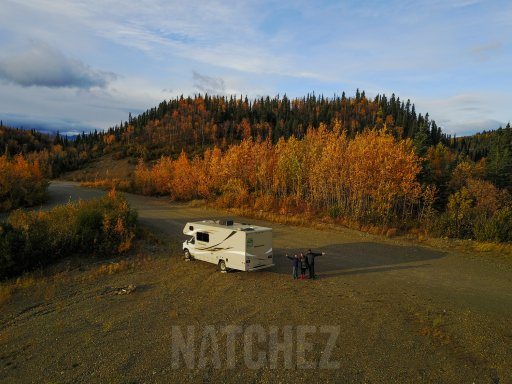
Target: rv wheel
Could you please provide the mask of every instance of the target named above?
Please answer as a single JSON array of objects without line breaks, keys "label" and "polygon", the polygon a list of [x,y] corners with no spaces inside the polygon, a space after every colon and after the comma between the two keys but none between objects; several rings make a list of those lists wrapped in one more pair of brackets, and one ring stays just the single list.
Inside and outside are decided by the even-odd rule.
[{"label": "rv wheel", "polygon": [[227,270],[226,265],[224,260],[220,260],[219,263],[219,268],[221,272],[227,272]]},{"label": "rv wheel", "polygon": [[190,253],[188,249],[185,249],[184,252],[185,261],[186,259],[187,261],[191,259],[191,257]]}]

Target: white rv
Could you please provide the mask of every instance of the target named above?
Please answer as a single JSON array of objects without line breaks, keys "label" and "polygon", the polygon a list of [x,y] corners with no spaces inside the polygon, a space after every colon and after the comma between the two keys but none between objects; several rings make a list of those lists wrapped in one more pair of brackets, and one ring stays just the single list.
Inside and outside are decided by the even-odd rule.
[{"label": "white rv", "polygon": [[220,270],[224,272],[230,269],[244,271],[253,271],[273,266],[272,229],[248,224],[235,223],[231,220],[203,220],[205,221],[189,222],[184,228],[183,233],[192,237],[183,243],[183,250],[186,259],[194,259],[206,261],[218,265]]}]

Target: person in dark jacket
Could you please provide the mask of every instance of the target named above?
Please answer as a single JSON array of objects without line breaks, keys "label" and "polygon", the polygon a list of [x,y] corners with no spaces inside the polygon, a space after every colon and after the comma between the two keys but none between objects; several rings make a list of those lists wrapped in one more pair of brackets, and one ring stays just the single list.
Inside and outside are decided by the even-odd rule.
[{"label": "person in dark jacket", "polygon": [[299,257],[301,269],[301,279],[304,279],[306,270],[309,269],[309,266],[307,258],[303,253],[300,253]]},{"label": "person in dark jacket", "polygon": [[286,254],[286,257],[291,260],[292,260],[293,269],[292,270],[292,275],[293,279],[298,279],[298,273],[300,262],[298,255],[296,253],[294,256],[290,256]]},{"label": "person in dark jacket", "polygon": [[315,266],[315,258],[319,256],[325,255],[325,252],[319,253],[312,252],[309,248],[305,255],[309,268],[309,277],[310,279],[314,279],[316,278],[314,264]]}]

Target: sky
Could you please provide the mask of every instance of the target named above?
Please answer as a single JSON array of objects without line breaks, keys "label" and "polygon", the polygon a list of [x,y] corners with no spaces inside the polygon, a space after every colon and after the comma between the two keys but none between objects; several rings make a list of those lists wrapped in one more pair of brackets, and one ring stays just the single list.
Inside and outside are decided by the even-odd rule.
[{"label": "sky", "polygon": [[447,133],[460,136],[507,125],[512,119],[512,2],[508,0],[485,1],[481,0],[389,0],[385,1],[271,0],[220,1],[196,0],[0,0],[0,118],[6,125],[57,129],[63,134],[109,128],[160,103],[180,95],[211,94],[257,97],[283,95],[293,98],[313,93],[331,97],[345,92],[347,96],[354,96],[357,88],[371,98],[378,94],[395,95],[404,101],[410,98],[418,113],[427,114]]}]

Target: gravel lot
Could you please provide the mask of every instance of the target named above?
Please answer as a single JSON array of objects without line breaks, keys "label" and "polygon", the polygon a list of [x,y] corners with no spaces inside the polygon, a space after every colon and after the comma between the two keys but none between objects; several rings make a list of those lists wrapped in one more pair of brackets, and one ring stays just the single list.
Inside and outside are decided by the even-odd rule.
[{"label": "gravel lot", "polygon": [[[138,209],[141,222],[157,233],[158,242],[146,240],[127,260],[115,260],[110,271],[105,265],[78,259],[63,263],[57,270],[15,289],[0,311],[0,382],[9,383],[108,383],[268,383],[327,382],[346,383],[373,382],[512,383],[512,260],[490,253],[464,253],[448,249],[429,248],[407,240],[381,238],[350,230],[320,230],[249,221],[274,227],[275,268],[251,273],[219,273],[214,265],[197,261],[185,262],[180,253],[183,224],[189,220],[224,217],[227,213],[173,203],[160,199],[128,195],[131,205]],[[309,248],[327,253],[316,261],[318,280],[291,280],[291,265],[283,254]],[[100,191],[83,189],[70,182],[53,182],[50,188],[52,204],[101,195]]]}]

